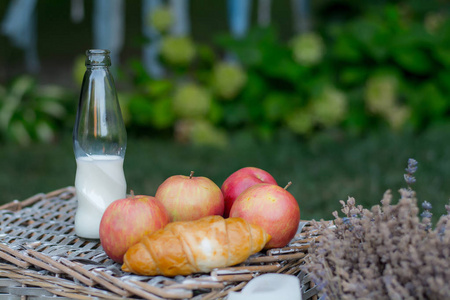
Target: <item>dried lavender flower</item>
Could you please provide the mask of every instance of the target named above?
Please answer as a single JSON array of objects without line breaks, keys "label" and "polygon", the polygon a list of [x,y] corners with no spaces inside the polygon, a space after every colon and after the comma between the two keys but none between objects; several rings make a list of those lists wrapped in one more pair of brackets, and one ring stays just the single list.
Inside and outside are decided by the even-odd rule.
[{"label": "dried lavender flower", "polygon": [[410,185],[411,185],[416,182],[416,178],[413,176],[409,174],[404,174],[404,178],[407,184]]},{"label": "dried lavender flower", "polygon": [[420,215],[422,218],[426,218],[431,219],[432,217],[432,213],[427,210],[426,210]]},{"label": "dried lavender flower", "polygon": [[[341,201],[344,217],[340,218],[337,212],[333,214],[335,218],[334,227],[317,227],[322,238],[311,245],[302,269],[310,274],[314,281],[322,288],[321,295],[329,299],[450,299],[450,219],[450,205],[445,206],[449,213],[440,218],[434,230],[431,225],[431,204],[425,200],[422,205],[424,211],[420,215],[415,192],[411,188],[400,190],[400,198],[397,204],[392,204],[392,196],[390,191],[386,191],[380,205],[373,206],[369,211],[356,203],[352,197],[347,202]],[[417,167],[417,162],[411,158],[408,162],[409,171],[415,171],[413,167]]]},{"label": "dried lavender flower", "polygon": [[431,202],[430,204],[428,201],[423,201],[422,206],[423,209],[427,210],[431,210],[432,208]]},{"label": "dried lavender flower", "polygon": [[416,172],[418,167],[418,162],[414,159],[410,158],[409,160],[408,158],[408,164],[406,169],[405,170],[407,173],[412,174]]},{"label": "dried lavender flower", "polygon": [[416,172],[417,170],[417,166],[413,167],[409,166],[406,168],[405,167],[405,171],[410,174],[412,174]]},{"label": "dried lavender flower", "polygon": [[409,188],[410,190],[411,188],[410,186],[416,182],[416,178],[412,175],[417,171],[418,166],[418,162],[415,159],[412,158],[408,159],[407,169],[406,167],[405,171],[408,173],[404,174],[404,178]]},{"label": "dried lavender flower", "polygon": [[424,201],[422,204],[422,208],[424,208],[424,210],[420,216],[422,217],[422,221],[425,230],[430,230],[432,226],[431,222],[432,214],[430,211],[432,208],[432,206],[430,202]]},{"label": "dried lavender flower", "polygon": [[408,161],[408,166],[416,167],[418,164],[418,162],[414,159],[413,158],[409,158]]}]

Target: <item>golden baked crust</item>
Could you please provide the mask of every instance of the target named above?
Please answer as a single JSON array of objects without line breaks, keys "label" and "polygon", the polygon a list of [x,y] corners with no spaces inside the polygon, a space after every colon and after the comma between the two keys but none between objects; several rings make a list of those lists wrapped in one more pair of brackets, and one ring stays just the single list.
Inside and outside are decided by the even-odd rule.
[{"label": "golden baked crust", "polygon": [[186,275],[198,272],[208,272],[215,268],[231,266],[245,261],[249,256],[261,250],[271,238],[262,228],[256,225],[250,224],[241,218],[231,218],[225,219],[220,216],[209,216],[195,221],[176,222],[170,223],[164,228],[144,237],[141,242],[129,248],[124,257],[124,262],[122,269],[127,272],[132,272],[139,275],[163,275],[167,276]]}]

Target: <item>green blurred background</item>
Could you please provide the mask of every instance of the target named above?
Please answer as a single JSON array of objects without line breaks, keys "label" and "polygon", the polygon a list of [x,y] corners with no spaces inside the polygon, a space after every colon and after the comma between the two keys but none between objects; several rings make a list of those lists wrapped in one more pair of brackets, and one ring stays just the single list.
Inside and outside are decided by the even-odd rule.
[{"label": "green blurred background", "polygon": [[[252,25],[245,37],[237,40],[229,33],[226,14],[226,1],[191,0],[190,5],[191,35],[180,37],[163,32],[160,59],[168,74],[160,78],[152,77],[146,72],[141,59],[141,46],[148,42],[141,34],[140,1],[126,1],[125,43],[114,74],[128,134],[128,145],[124,168],[129,188],[140,194],[154,194],[158,185],[171,175],[188,174],[193,169],[198,176],[208,176],[220,186],[227,176],[241,167],[256,166],[270,172],[283,187],[289,180],[294,183],[289,189],[299,202],[303,219],[331,218],[331,212],[340,208],[339,201],[353,195],[358,203],[368,206],[378,203],[386,189],[396,190],[405,186],[403,176],[408,158],[413,157],[420,163],[415,188],[420,202],[426,200],[432,203],[435,217],[445,212],[450,193],[450,150],[448,145],[450,101],[450,11],[448,1],[312,1],[311,6],[311,27],[307,32],[294,30],[290,0],[273,1],[271,26],[255,26],[256,8],[252,8]],[[83,56],[86,49],[92,48],[92,1],[85,1],[85,19],[80,23],[70,22],[70,1],[38,0],[38,50],[41,67],[36,75],[25,70],[23,51],[13,46],[7,37],[0,35],[0,203],[26,198],[40,192],[48,192],[74,183],[75,165],[71,142],[71,134],[84,68]],[[163,30],[172,17],[165,7],[147,18]],[[8,0],[0,3],[0,18],[6,13]]]}]

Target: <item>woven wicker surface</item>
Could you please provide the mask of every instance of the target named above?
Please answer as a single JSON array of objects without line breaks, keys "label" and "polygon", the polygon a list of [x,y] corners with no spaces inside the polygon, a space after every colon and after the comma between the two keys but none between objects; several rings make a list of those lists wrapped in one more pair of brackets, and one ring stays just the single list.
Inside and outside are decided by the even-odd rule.
[{"label": "woven wicker surface", "polygon": [[70,187],[44,194],[39,194],[20,202],[16,201],[0,206],[0,299],[90,299],[94,297],[104,299],[221,299],[226,297],[230,291],[237,291],[243,288],[249,280],[263,273],[276,273],[291,274],[297,276],[301,282],[303,299],[317,299],[317,291],[307,275],[301,272],[300,268],[312,238],[318,238],[307,222],[300,222],[298,233],[287,247],[256,254],[240,265],[232,267],[215,269],[210,274],[197,274],[189,276],[178,276],[173,278],[160,276],[151,277],[135,275],[123,272],[119,265],[107,257],[98,240],[86,240],[75,235],[74,226],[74,218],[77,202],[74,187]]}]

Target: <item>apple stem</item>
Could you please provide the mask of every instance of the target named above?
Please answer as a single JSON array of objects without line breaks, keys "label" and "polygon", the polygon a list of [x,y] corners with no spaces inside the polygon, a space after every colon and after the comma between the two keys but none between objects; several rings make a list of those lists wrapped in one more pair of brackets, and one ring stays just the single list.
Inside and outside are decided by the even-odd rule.
[{"label": "apple stem", "polygon": [[191,171],[190,174],[189,178],[192,179],[193,175],[194,175],[194,171]]},{"label": "apple stem", "polygon": [[284,188],[286,191],[289,187],[289,185],[290,187],[292,183],[290,180]]},{"label": "apple stem", "polygon": [[130,194],[132,198],[133,197],[136,196],[134,194],[134,190],[130,190]]}]

